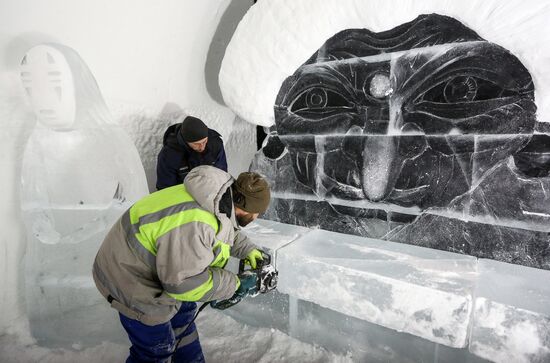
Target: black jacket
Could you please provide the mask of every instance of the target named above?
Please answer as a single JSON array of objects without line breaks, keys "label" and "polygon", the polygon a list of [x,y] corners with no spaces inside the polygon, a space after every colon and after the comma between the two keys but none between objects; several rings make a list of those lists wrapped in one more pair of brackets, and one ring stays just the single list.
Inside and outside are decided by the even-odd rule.
[{"label": "black jacket", "polygon": [[210,128],[208,131],[208,143],[203,153],[198,153],[191,149],[182,138],[179,132],[181,124],[176,124],[169,127],[166,131],[163,138],[163,146],[158,156],[157,163],[157,179],[156,186],[157,190],[162,189],[182,183],[184,178],[188,172],[196,166],[205,165],[211,165],[227,172],[227,162],[222,139],[220,134]]}]

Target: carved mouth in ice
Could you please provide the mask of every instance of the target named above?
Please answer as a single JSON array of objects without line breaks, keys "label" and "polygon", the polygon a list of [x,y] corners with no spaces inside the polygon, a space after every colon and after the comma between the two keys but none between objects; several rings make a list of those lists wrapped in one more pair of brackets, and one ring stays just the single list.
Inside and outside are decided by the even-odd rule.
[{"label": "carved mouth in ice", "polygon": [[[324,188],[335,196],[340,198],[356,200],[368,199],[363,190],[363,189],[350,184],[338,181],[325,174],[320,177]],[[383,199],[399,204],[407,204],[422,199],[424,195],[428,190],[429,185],[421,185],[417,187],[402,189],[394,188],[388,196]],[[318,190],[316,194],[320,194]]]},{"label": "carved mouth in ice", "polygon": [[427,191],[429,185],[423,185],[414,188],[404,189],[396,189],[398,188],[393,189],[388,198],[390,200],[397,203],[402,202],[410,202],[421,199]]}]

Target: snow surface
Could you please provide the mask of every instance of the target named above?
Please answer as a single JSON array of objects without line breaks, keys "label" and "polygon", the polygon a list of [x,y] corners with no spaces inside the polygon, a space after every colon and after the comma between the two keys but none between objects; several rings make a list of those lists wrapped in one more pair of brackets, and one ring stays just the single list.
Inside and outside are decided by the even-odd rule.
[{"label": "snow surface", "polygon": [[[206,361],[211,363],[222,362],[226,363],[239,362],[339,362],[343,363],[354,361],[349,355],[335,355],[320,347],[298,341],[277,330],[266,328],[251,327],[240,323],[220,312],[207,308],[197,317],[197,326]],[[122,362],[126,359],[129,346],[104,342],[96,347],[79,350],[78,346],[73,346],[74,350],[60,349],[49,349],[36,345],[28,335],[28,328],[22,325],[20,320],[19,325],[13,327],[10,334],[0,336],[0,363],[32,363],[36,362],[47,363],[101,363]]]},{"label": "snow surface", "polygon": [[225,103],[241,117],[249,122],[269,127],[274,124],[273,107],[282,82],[302,64],[329,38],[340,31],[351,28],[365,28],[377,32],[387,30],[414,19],[419,15],[435,13],[454,17],[475,31],[482,37],[507,49],[520,59],[532,75],[535,85],[535,98],[538,109],[538,121],[550,122],[550,72],[547,65],[550,61],[550,47],[539,45],[546,44],[550,34],[550,24],[547,20],[550,13],[550,2],[534,0],[511,0],[507,1],[493,0],[480,1],[476,0],[425,0],[413,1],[391,0],[281,0],[275,1],[261,0],[251,8],[240,23],[226,51],[220,72],[220,86]]}]

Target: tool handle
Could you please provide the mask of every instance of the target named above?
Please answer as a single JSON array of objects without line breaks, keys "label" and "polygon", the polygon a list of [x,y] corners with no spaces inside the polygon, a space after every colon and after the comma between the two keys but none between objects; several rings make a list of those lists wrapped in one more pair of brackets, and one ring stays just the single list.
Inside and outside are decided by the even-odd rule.
[{"label": "tool handle", "polygon": [[[271,255],[261,250],[260,251],[262,254],[263,260],[257,261],[257,268],[254,270],[261,270],[261,266],[267,265],[271,263]],[[238,274],[244,273],[246,265],[245,263],[245,259],[241,259],[239,263],[239,267]]]}]

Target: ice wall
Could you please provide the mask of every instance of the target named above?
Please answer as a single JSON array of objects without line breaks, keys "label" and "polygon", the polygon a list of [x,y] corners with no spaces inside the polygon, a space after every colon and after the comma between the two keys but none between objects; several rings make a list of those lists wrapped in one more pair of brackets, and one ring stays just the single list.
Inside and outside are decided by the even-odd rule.
[{"label": "ice wall", "polygon": [[[456,17],[434,13],[423,15],[376,33],[367,21],[362,28],[346,27],[330,36],[288,74],[280,86],[273,104],[274,124],[263,150],[257,154],[251,169],[267,176],[276,193],[265,218],[283,222],[434,248],[550,270],[549,229],[550,205],[546,191],[550,185],[550,137],[544,111],[546,88],[522,45],[507,49],[480,35],[489,25],[473,28],[458,20],[464,14],[455,8]],[[280,4],[257,9],[242,24],[244,30],[271,12],[284,12],[295,5]],[[227,93],[237,112],[257,112],[258,106],[249,105],[244,94],[239,102]],[[280,55],[281,63],[265,65],[275,70],[268,80],[276,81],[278,71],[286,68],[296,57]],[[240,64],[232,63],[232,52],[223,63],[232,74],[247,74]],[[311,40],[306,29],[295,29],[295,44]],[[323,13],[310,24],[312,33],[316,25],[325,26]],[[238,32],[230,49],[240,48],[242,33]],[[349,6],[351,24],[355,24],[357,9]],[[330,1],[322,6],[331,9]]]},{"label": "ice wall", "polygon": [[[540,283],[528,284],[535,272],[539,281],[547,280],[550,267],[549,204],[547,192],[550,180],[548,63],[550,48],[536,45],[547,40],[549,5],[538,2],[422,1],[287,1],[258,3],[241,22],[221,64],[220,81],[225,102],[246,120],[271,128],[263,148],[255,157],[250,169],[266,176],[274,190],[272,203],[263,218],[313,228],[277,251],[277,265],[281,273],[279,294],[270,302],[259,300],[260,309],[288,319],[287,329],[295,335],[343,348],[346,340],[327,336],[323,331],[348,331],[349,340],[358,335],[386,361],[541,361],[549,361],[546,307],[550,295]],[[417,343],[389,334],[377,341],[377,327],[408,333],[436,345],[399,354]],[[367,359],[361,345],[350,344],[354,352]],[[533,298],[517,299],[526,294]]]},{"label": "ice wall", "polygon": [[284,224],[271,221],[260,220],[245,229],[248,236],[275,255],[276,266],[279,271],[279,283],[277,292],[244,301],[229,313],[240,320],[250,324],[277,328],[303,340],[316,343],[334,351],[350,353],[355,360],[412,362],[423,361],[446,362],[543,362],[550,359],[549,320],[550,294],[546,285],[539,283],[550,278],[550,271],[537,269],[420,247]]}]

